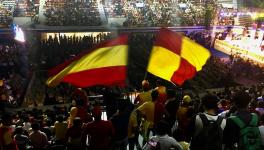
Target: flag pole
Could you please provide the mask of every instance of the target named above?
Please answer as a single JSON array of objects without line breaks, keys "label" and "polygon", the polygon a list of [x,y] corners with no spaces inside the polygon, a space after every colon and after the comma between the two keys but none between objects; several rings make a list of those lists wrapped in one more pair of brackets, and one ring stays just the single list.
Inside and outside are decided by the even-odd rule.
[{"label": "flag pole", "polygon": [[148,75],[148,71],[147,70],[145,71],[144,80],[146,80]]}]

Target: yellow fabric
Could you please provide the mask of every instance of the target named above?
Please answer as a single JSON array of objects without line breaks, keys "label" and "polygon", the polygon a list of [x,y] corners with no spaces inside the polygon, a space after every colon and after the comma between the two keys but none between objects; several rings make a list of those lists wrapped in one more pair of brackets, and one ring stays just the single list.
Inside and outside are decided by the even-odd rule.
[{"label": "yellow fabric", "polygon": [[156,87],[156,89],[159,93],[160,94],[166,94],[166,87],[164,86],[158,86],[160,87]]},{"label": "yellow fabric", "polygon": [[56,121],[54,125],[55,135],[56,139],[61,140],[63,140],[65,137],[67,130],[67,123],[63,122],[61,123],[57,122]]},{"label": "yellow fabric", "polygon": [[97,49],[90,53],[73,62],[56,75],[49,78],[46,83],[50,86],[55,86],[60,83],[63,79],[65,75],[69,74],[83,71],[91,69],[92,69],[115,66],[124,66],[127,64],[127,60],[128,46],[126,45],[117,45],[117,46],[101,48]]},{"label": "yellow fabric", "polygon": [[203,65],[205,64],[207,60],[210,56],[211,55],[209,51],[205,48],[201,46],[193,41],[186,37],[182,37],[181,55],[181,57],[188,61],[191,64],[195,67],[197,71],[199,71],[201,70]]},{"label": "yellow fabric", "polygon": [[135,137],[135,133],[134,132],[135,128],[139,127],[138,126],[137,121],[137,116],[136,111],[133,111],[130,116],[129,120],[128,129],[128,138],[131,138]]},{"label": "yellow fabric", "polygon": [[137,110],[139,110],[145,117],[146,115],[146,120],[149,121],[150,125],[149,124],[149,128],[153,128],[154,120],[154,113],[155,105],[152,101],[150,102],[146,102],[137,108]]},{"label": "yellow fabric", "polygon": [[151,92],[152,91],[145,91],[147,92],[143,92],[138,95],[139,97],[139,102],[138,106],[139,106],[145,103],[146,102],[152,101]]},{"label": "yellow fabric", "polygon": [[185,142],[186,141],[182,141],[178,143],[182,146],[183,150],[189,150],[189,143]]},{"label": "yellow fabric", "polygon": [[166,80],[170,81],[170,80],[174,73],[179,67],[180,63],[180,56],[165,48],[158,46],[154,46],[151,53],[149,62],[147,70],[149,72],[156,76],[160,77]]}]

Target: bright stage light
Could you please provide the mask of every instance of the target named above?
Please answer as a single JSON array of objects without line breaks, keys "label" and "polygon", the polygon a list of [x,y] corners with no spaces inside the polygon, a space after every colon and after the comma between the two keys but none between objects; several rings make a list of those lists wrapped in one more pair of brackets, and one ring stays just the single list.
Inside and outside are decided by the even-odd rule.
[{"label": "bright stage light", "polygon": [[14,27],[15,37],[14,39],[19,42],[25,42],[24,32],[23,31],[20,27],[15,25]]}]

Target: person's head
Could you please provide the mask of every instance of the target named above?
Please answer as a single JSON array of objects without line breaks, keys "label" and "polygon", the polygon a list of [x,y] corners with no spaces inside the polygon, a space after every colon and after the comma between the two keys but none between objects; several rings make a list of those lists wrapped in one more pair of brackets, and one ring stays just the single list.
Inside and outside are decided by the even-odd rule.
[{"label": "person's head", "polygon": [[15,129],[15,134],[23,134],[23,130],[22,126],[17,126]]},{"label": "person's head", "polygon": [[60,115],[57,117],[57,121],[61,123],[61,121],[62,123],[64,119],[62,115]]},{"label": "person's head", "polygon": [[191,103],[192,101],[191,97],[189,95],[185,95],[183,98],[183,101],[182,101],[184,105],[187,105]]},{"label": "person's head", "polygon": [[249,103],[251,99],[251,98],[248,93],[241,91],[239,91],[235,93],[234,94],[232,98],[232,102],[233,100],[234,105],[236,105],[237,109],[240,109],[247,108]]},{"label": "person's head", "polygon": [[98,121],[96,120],[101,120],[102,110],[101,112],[100,104],[99,106],[95,106],[93,110],[92,109],[92,114],[95,120]]},{"label": "person's head", "polygon": [[153,102],[157,100],[159,96],[159,92],[157,90],[153,90],[151,93],[152,100]]},{"label": "person's head", "polygon": [[156,82],[156,86],[158,87],[163,85],[161,80],[159,78]]},{"label": "person's head", "polygon": [[169,125],[166,121],[163,120],[159,121],[156,125],[156,129],[157,135],[164,135],[169,133]]},{"label": "person's head", "polygon": [[40,129],[40,124],[37,122],[36,122],[32,124],[31,127],[33,131],[41,130]]},{"label": "person's head", "polygon": [[207,110],[216,110],[218,106],[217,107],[218,100],[217,96],[209,94],[205,95],[202,99],[202,104],[204,109]]},{"label": "person's head", "polygon": [[143,91],[147,91],[151,88],[150,87],[148,80],[143,80],[142,83],[142,87]]},{"label": "person's head", "polygon": [[121,112],[125,111],[127,109],[129,102],[129,100],[122,98],[120,100],[119,98],[118,105],[118,110]]},{"label": "person's head", "polygon": [[76,105],[76,100],[72,100],[72,106],[76,106],[77,104]]},{"label": "person's head", "polygon": [[260,100],[262,101],[258,101],[258,108],[264,108],[264,101]]}]

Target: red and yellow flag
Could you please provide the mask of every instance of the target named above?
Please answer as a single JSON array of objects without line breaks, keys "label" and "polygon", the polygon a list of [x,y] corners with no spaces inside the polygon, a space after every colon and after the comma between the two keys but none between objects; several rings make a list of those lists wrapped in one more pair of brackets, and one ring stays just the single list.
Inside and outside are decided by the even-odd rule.
[{"label": "red and yellow flag", "polygon": [[157,35],[156,40],[152,49],[148,66],[147,70],[154,75],[166,80],[174,83],[180,85],[184,84],[184,81],[194,77],[197,71],[200,71],[207,60],[211,56],[210,51],[186,37],[180,35],[166,28],[162,28]]},{"label": "red and yellow flag", "polygon": [[87,52],[82,53],[71,60],[64,63],[48,71],[50,76],[46,82],[48,86],[56,86],[61,82],[65,82],[69,83],[78,87],[87,87],[97,85],[105,85],[109,86],[114,85],[124,86],[125,85],[127,65],[128,45],[128,35],[122,35],[117,38],[100,44],[91,50]]}]

